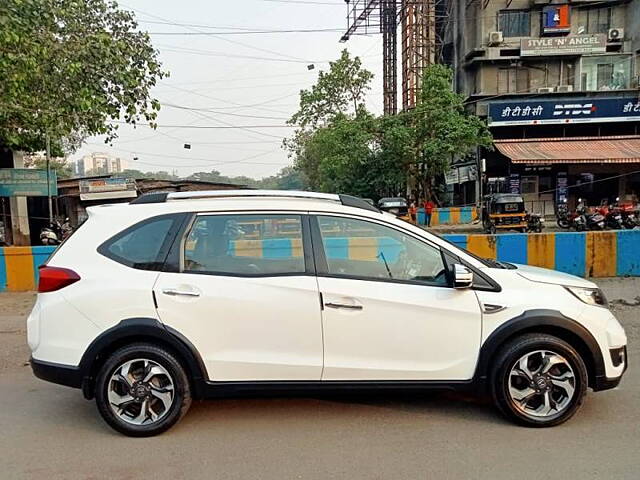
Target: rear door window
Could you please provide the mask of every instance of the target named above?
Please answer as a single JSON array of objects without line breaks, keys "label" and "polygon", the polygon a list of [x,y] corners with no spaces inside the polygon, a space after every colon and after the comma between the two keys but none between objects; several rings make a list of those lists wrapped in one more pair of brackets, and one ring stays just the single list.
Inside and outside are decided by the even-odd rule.
[{"label": "rear door window", "polygon": [[248,215],[201,215],[197,217],[184,243],[183,271],[190,273],[203,273],[240,276],[264,276],[304,274],[307,270],[303,237],[302,216],[287,214],[268,214]]},{"label": "rear door window", "polygon": [[169,249],[182,222],[184,216],[180,214],[173,214],[156,217],[146,220],[130,227],[110,239],[98,248],[98,252],[118,262],[133,268],[147,270],[161,270]]}]

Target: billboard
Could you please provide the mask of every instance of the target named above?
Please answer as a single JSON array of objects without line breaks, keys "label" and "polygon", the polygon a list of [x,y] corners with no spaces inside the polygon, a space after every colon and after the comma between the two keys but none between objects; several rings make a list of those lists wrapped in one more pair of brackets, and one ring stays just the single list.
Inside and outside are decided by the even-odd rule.
[{"label": "billboard", "polygon": [[548,124],[587,123],[599,123],[633,121],[640,121],[640,101],[639,96],[628,98],[562,98],[551,100],[502,101],[489,103],[488,124],[493,127],[502,126]]},{"label": "billboard", "polygon": [[[6,197],[25,196],[48,196],[47,179],[47,174],[46,170],[31,169],[23,168],[8,168],[4,169],[0,169],[0,196]],[[57,181],[56,172],[51,169],[49,179],[50,193],[53,197],[57,195]]]}]

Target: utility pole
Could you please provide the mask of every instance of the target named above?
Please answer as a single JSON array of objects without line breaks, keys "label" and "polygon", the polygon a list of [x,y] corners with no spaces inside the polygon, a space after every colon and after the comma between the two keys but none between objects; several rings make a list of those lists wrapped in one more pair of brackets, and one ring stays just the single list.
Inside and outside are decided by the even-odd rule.
[{"label": "utility pole", "polygon": [[49,223],[50,225],[53,224],[52,199],[51,193],[50,172],[50,138],[48,132],[46,135],[46,169],[47,191],[48,201]]}]

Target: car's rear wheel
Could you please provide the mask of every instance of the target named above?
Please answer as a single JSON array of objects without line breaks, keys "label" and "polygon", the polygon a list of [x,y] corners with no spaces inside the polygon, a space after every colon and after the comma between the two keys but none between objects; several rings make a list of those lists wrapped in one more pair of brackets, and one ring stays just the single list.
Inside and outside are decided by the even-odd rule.
[{"label": "car's rear wheel", "polygon": [[556,337],[545,334],[527,334],[513,340],[502,349],[497,357],[492,377],[493,397],[498,408],[510,419],[522,425],[534,427],[545,427],[557,425],[566,421],[574,415],[583,403],[588,384],[586,366],[578,353],[571,345]]},{"label": "car's rear wheel", "polygon": [[175,424],[187,411],[191,403],[190,384],[184,369],[178,360],[168,351],[152,344],[139,343],[120,348],[110,356],[100,370],[96,385],[96,401],[99,412],[108,424],[117,431],[126,435],[138,437],[152,436],[164,432]]}]

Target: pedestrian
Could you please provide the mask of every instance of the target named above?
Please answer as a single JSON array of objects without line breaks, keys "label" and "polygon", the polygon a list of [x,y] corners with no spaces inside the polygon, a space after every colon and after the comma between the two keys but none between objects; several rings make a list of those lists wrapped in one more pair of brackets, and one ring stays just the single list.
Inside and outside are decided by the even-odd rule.
[{"label": "pedestrian", "polygon": [[412,223],[416,224],[417,212],[417,210],[416,201],[411,201],[409,209],[410,218]]},{"label": "pedestrian", "polygon": [[429,199],[424,203],[425,215],[425,223],[427,227],[430,227],[431,220],[433,209],[435,208],[435,204],[433,203],[431,199]]}]

